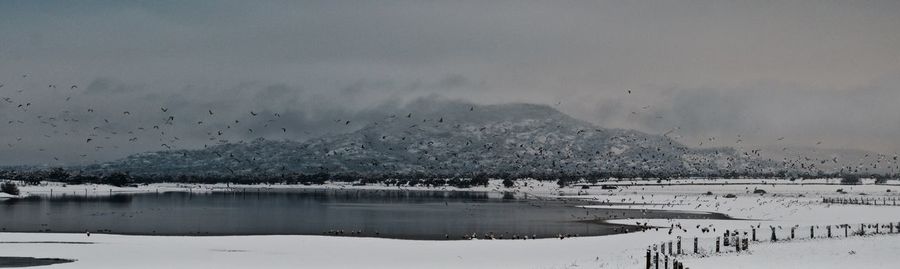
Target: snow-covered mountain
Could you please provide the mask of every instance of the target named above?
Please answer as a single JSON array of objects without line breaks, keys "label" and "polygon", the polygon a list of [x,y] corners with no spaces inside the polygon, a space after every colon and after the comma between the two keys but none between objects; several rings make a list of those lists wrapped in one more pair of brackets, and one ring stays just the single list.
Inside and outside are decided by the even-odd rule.
[{"label": "snow-covered mountain", "polygon": [[688,148],[667,137],[630,130],[602,128],[566,115],[549,106],[529,104],[475,105],[458,102],[421,102],[409,106],[411,113],[397,114],[371,123],[356,131],[302,142],[259,140],[246,143],[223,144],[200,150],[173,150],[138,154],[116,161],[85,167],[89,171],[120,171],[135,174],[194,175],[211,174],[261,174],[268,175],[291,172],[310,173],[356,173],[370,175],[421,173],[447,175],[469,175],[473,173],[550,174],[576,175],[596,172],[649,173],[658,175],[719,173],[728,172],[764,172],[778,169],[774,163],[741,156],[730,148],[706,149]]}]

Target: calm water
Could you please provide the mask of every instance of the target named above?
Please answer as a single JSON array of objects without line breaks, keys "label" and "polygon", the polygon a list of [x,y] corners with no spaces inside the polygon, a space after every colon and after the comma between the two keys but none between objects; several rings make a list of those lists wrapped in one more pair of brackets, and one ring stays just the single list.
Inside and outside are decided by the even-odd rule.
[{"label": "calm water", "polygon": [[[318,234],[325,234],[330,230],[344,230],[344,235],[413,239],[444,239],[446,234],[452,239],[460,239],[463,234],[482,233],[531,235],[550,237],[560,234],[599,235],[615,233],[618,226],[596,223],[597,219],[606,219],[613,215],[644,218],[682,216],[683,213],[649,212],[574,208],[573,202],[535,200],[494,193],[470,192],[378,190],[269,190],[271,191],[225,192],[202,194],[178,192],[112,195],[101,197],[66,196],[38,197],[0,202],[0,229],[7,231],[32,232],[82,232],[86,231],[125,234],[210,235]],[[721,217],[697,214],[696,218]],[[349,231],[362,231],[362,234],[351,235]]]}]

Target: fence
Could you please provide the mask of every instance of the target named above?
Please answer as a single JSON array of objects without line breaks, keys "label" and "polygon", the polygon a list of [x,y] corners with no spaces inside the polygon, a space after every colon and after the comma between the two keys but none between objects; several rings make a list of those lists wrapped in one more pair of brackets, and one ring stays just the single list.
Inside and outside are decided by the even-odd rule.
[{"label": "fence", "polygon": [[774,243],[794,240],[824,238],[842,238],[883,234],[893,234],[900,233],[900,222],[883,224],[878,223],[870,224],[854,224],[801,226],[797,225],[788,227],[776,226],[763,227],[758,225],[745,230],[725,230],[720,236],[712,237],[695,237],[685,240],[680,235],[674,240],[652,245],[647,248],[645,258],[646,269],[670,269],[682,269],[686,268],[677,258],[685,256],[703,257],[723,253],[737,253],[750,250],[751,243],[758,243],[767,242]]},{"label": "fence", "polygon": [[825,197],[823,199],[823,203],[840,204],[868,205],[877,205],[896,206],[898,205],[896,197],[889,198],[885,197],[879,198],[864,198],[866,197],[851,198],[837,197],[831,198]]}]

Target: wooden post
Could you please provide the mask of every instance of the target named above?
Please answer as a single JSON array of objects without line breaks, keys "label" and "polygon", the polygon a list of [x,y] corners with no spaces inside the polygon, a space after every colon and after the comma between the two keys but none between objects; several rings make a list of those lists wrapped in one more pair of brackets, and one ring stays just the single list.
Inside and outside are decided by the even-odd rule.
[{"label": "wooden post", "polygon": [[878,234],[879,232],[880,224],[876,223],[875,226],[875,234]]},{"label": "wooden post", "polygon": [[699,253],[698,244],[698,239],[696,236],[694,239],[694,253],[697,254]]},{"label": "wooden post", "polygon": [[752,241],[755,241],[753,242],[757,241],[756,233],[756,229],[754,226],[752,229]]},{"label": "wooden post", "polygon": [[826,226],[827,232],[827,236],[828,238],[832,238],[831,225],[827,225],[829,226]]},{"label": "wooden post", "polygon": [[651,251],[649,247],[646,252],[646,269],[651,269]]},{"label": "wooden post", "polygon": [[810,238],[815,238],[814,231],[815,226],[810,226]]},{"label": "wooden post", "polygon": [[677,246],[677,255],[681,255],[683,254],[682,249],[682,241],[680,236],[678,237]]},{"label": "wooden post", "polygon": [[654,257],[654,261],[655,269],[659,269],[659,252],[655,252]]},{"label": "wooden post", "polygon": [[847,224],[843,225],[844,227],[845,233],[845,237],[848,237],[848,225]]},{"label": "wooden post", "polygon": [[791,233],[790,237],[792,240],[795,239],[795,231],[796,227],[791,227]]},{"label": "wooden post", "polygon": [[716,247],[715,245],[716,253],[718,253],[720,252],[720,237],[716,237],[716,243],[715,241]]},{"label": "wooden post", "polygon": [[729,239],[730,233],[729,229],[728,231],[727,229],[723,235],[724,236],[723,241],[723,246],[729,246],[730,244]]},{"label": "wooden post", "polygon": [[775,231],[775,227],[770,227],[771,229],[771,237],[770,241],[775,242],[779,241],[777,240],[777,236]]}]

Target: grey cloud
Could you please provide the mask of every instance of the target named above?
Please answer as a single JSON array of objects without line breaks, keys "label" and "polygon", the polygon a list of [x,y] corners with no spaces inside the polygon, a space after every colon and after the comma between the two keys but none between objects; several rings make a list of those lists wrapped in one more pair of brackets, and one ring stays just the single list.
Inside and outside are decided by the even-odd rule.
[{"label": "grey cloud", "polygon": [[[0,160],[16,163],[46,163],[54,154],[74,163],[73,152],[91,152],[91,159],[110,159],[145,150],[159,150],[162,143],[195,148],[211,143],[209,135],[240,119],[240,130],[252,128],[274,139],[307,139],[318,135],[350,131],[375,118],[413,108],[418,101],[431,98],[488,103],[526,102],[549,104],[568,113],[603,126],[663,133],[675,127],[684,142],[693,145],[702,137],[741,137],[758,144],[771,143],[771,137],[785,136],[797,146],[824,139],[830,146],[899,151],[895,136],[900,130],[898,95],[900,67],[900,1],[804,0],[776,3],[699,0],[681,1],[556,1],[507,0],[481,1],[383,1],[290,1],[94,2],[66,5],[51,1],[0,2],[0,71],[0,96],[14,99],[15,104],[0,103],[0,119],[26,121],[0,133],[0,142],[25,138],[12,149],[0,149]],[[102,151],[82,142],[93,133],[103,137],[103,131],[133,132],[138,142],[111,139]],[[265,127],[265,120],[251,118],[250,113],[280,114],[289,131]],[[80,122],[54,122],[65,130],[48,128],[36,116],[61,118],[65,109]],[[49,90],[47,84],[79,85],[78,91]],[[225,139],[247,139],[253,136],[238,132],[226,132]],[[162,124],[170,113],[176,122],[152,131],[146,129]],[[33,103],[27,112],[15,107],[20,103]],[[333,124],[339,119],[353,122],[348,126]]]},{"label": "grey cloud", "polygon": [[131,92],[140,90],[138,86],[130,85],[126,85],[122,82],[109,78],[96,78],[89,83],[85,88],[84,93],[93,95],[102,94],[115,94]]}]

